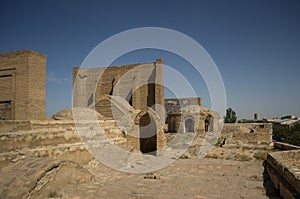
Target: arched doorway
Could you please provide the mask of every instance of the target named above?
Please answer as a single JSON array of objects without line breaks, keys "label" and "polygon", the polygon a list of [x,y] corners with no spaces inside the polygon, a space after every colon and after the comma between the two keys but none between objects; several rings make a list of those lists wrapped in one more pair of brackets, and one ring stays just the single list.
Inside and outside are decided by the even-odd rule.
[{"label": "arched doorway", "polygon": [[194,133],[194,120],[191,118],[189,118],[185,120],[185,132],[189,132]]},{"label": "arched doorway", "polygon": [[167,116],[169,117],[168,120],[169,118],[168,125],[168,131],[171,132],[175,132],[175,117],[173,116]]},{"label": "arched doorway", "polygon": [[140,149],[142,153],[146,153],[152,155],[156,155],[157,145],[157,130],[155,122],[153,118],[147,113],[141,117],[140,122],[139,130],[140,138],[139,137],[140,143]]}]

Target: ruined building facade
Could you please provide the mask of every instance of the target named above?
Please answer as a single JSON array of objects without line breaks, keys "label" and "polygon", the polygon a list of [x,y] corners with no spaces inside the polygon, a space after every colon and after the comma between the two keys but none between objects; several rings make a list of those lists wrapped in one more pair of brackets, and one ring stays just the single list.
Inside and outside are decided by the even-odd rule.
[{"label": "ruined building facade", "polygon": [[46,55],[30,50],[23,50],[19,51],[4,53],[0,53],[0,115],[1,119],[10,120],[28,120],[41,119],[45,118],[46,103]]},{"label": "ruined building facade", "polygon": [[198,97],[199,98],[181,98],[165,99],[165,107],[167,115],[166,123],[168,126],[168,132],[192,133],[200,132],[217,131],[219,127],[219,114],[206,108],[202,106],[202,98]]},{"label": "ruined building facade", "polygon": [[157,59],[156,62],[150,63],[125,65],[123,66],[117,66],[101,68],[81,68],[75,67],[73,70],[73,80],[74,84],[73,97],[73,107],[95,107],[95,110],[108,119],[113,119],[113,115],[110,101],[107,96],[111,95],[115,96],[119,96],[127,100],[127,101],[134,109],[138,109],[146,112],[148,107],[152,107],[155,111],[160,112],[152,106],[156,104],[164,106],[163,68],[163,59]]},{"label": "ruined building facade", "polygon": [[79,68],[75,67],[73,70],[73,107],[80,108],[90,108],[94,109],[101,114],[103,120],[115,120],[119,126],[126,132],[130,134],[127,137],[129,145],[144,153],[154,153],[165,145],[165,138],[163,133],[164,111],[164,96],[163,59],[156,59],[156,61],[151,63],[125,65],[101,68]]}]

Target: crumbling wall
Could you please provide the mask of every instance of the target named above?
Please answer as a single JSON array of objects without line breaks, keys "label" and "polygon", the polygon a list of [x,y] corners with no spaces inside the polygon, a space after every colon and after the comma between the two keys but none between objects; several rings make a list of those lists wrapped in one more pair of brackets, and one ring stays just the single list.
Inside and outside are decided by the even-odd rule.
[{"label": "crumbling wall", "polygon": [[[78,121],[75,126],[74,120],[54,120],[34,121],[12,120],[10,121],[0,121],[0,166],[11,162],[15,162],[32,157],[50,157],[63,160],[70,160],[82,164],[86,163],[93,159],[93,156],[89,153],[88,148],[84,143],[91,144],[93,149],[108,144],[116,145],[121,148],[128,151],[140,153],[140,135],[130,132],[130,128],[124,128],[118,125],[116,120],[104,120],[92,121],[88,120]],[[157,135],[156,145],[158,150],[163,148],[165,145],[165,138],[161,127],[156,133]],[[159,123],[158,116],[152,114],[153,118],[158,125]],[[102,129],[94,129],[95,125]]]},{"label": "crumbling wall", "polygon": [[[107,97],[109,95],[120,96],[127,100],[132,107],[146,112],[148,107],[151,107],[156,104],[164,106],[163,72],[163,59],[157,59],[155,63],[135,64],[102,68],[79,68],[75,67],[73,70],[73,87],[74,85],[73,94],[73,107],[91,107],[95,106],[95,109],[108,119],[113,119],[112,105]],[[162,117],[160,109],[156,109],[157,113]]]},{"label": "crumbling wall", "polygon": [[[200,134],[204,137],[206,132],[215,132],[219,131],[219,114],[216,112],[210,111],[206,111],[198,106],[197,105],[198,109],[195,111],[185,111],[183,108],[182,112],[176,113],[168,113],[166,121],[167,125],[168,123],[168,127],[167,131],[170,132],[177,132],[181,133],[190,132],[194,132]],[[192,126],[188,125],[186,121],[190,120],[192,124],[191,123]]]},{"label": "crumbling wall", "polygon": [[[71,160],[81,164],[89,162],[93,158],[86,148],[83,144],[81,138],[77,132],[78,128],[86,128],[81,130],[88,133],[89,121],[84,121],[81,126],[75,126],[74,121],[68,120],[47,120],[43,121],[0,121],[0,165],[10,162],[14,162],[31,157],[51,157],[64,160]],[[118,128],[114,120],[101,120],[97,122],[104,131],[104,133],[108,142],[119,145],[126,144],[127,140],[122,129]]]},{"label": "crumbling wall", "polygon": [[193,106],[202,106],[202,98],[198,97],[200,98],[169,98],[164,100],[165,108],[167,113],[176,113],[180,112],[183,107],[195,105]]},{"label": "crumbling wall", "polygon": [[236,144],[240,143],[249,144],[259,144],[263,143],[268,144],[272,142],[272,124],[266,123],[235,123],[231,124],[227,123],[223,126],[221,137],[224,139],[226,144]]},{"label": "crumbling wall", "polygon": [[[184,114],[178,113],[169,113],[167,119],[168,127],[168,131],[171,132],[186,133],[184,132],[197,133],[204,132],[204,119],[206,118],[198,113],[188,113]],[[193,121],[193,125],[192,130],[188,131],[186,125],[186,120],[188,120],[189,119]]]},{"label": "crumbling wall", "polygon": [[[82,107],[87,107],[94,108],[106,119],[117,121],[119,127],[125,130],[125,132],[129,134],[127,137],[129,144],[134,146],[135,149],[142,151],[143,148],[153,146],[153,149],[157,149],[157,146],[162,146],[164,142],[163,129],[160,127],[165,114],[163,108],[164,104],[163,71],[163,59],[156,59],[156,62],[141,64],[135,64],[120,66],[116,66],[104,68],[73,68],[73,107],[77,108]],[[145,134],[150,128],[146,130],[147,126],[138,126],[142,123],[139,119],[135,119],[137,114],[141,113],[141,117],[146,115],[150,109],[154,111],[157,116],[153,125],[160,128],[154,130],[153,138],[151,142],[144,143],[145,139],[140,139],[142,134]]]},{"label": "crumbling wall", "polygon": [[295,199],[300,198],[300,150],[291,150],[287,151],[283,151],[271,153],[268,154],[267,160],[265,163],[265,168],[276,189],[279,190],[281,196],[285,199]]}]

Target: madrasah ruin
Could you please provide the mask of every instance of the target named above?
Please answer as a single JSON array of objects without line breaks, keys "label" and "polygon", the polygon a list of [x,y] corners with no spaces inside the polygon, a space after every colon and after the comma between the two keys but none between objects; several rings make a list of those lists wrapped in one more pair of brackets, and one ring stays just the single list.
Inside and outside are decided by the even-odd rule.
[{"label": "madrasah ruin", "polygon": [[[172,150],[171,142],[177,135],[186,136],[193,135],[193,140],[189,145],[186,153],[171,158],[178,161],[166,171],[149,172],[137,177],[142,179],[137,184],[144,184],[147,179],[163,180],[167,184],[177,184],[170,179],[180,178],[182,185],[189,189],[189,182],[202,183],[198,180],[208,179],[206,183],[221,183],[227,198],[228,180],[232,183],[241,179],[245,181],[248,187],[243,187],[250,198],[258,198],[267,195],[256,188],[264,189],[262,183],[274,182],[275,190],[264,187],[269,191],[278,190],[283,198],[299,198],[299,171],[295,163],[299,158],[299,148],[280,143],[272,143],[272,124],[264,123],[225,124],[222,130],[219,125],[219,114],[202,106],[202,98],[182,98],[164,99],[164,66],[163,59],[157,59],[151,63],[111,66],[104,68],[73,68],[73,107],[61,110],[50,118],[46,117],[46,55],[30,50],[21,50],[0,54],[0,156],[0,190],[0,198],[70,198],[75,197],[94,198],[97,191],[105,198],[117,198],[123,196],[131,198],[153,197],[154,192],[142,194],[140,188],[130,192],[111,191],[115,186],[122,190],[122,185],[116,184],[102,187],[101,183],[105,184],[111,181],[101,181],[103,176],[115,179],[114,183],[125,180],[126,184],[135,183],[132,179],[127,182],[129,175],[121,174],[100,165],[84,143],[90,143],[99,151],[98,144],[105,145],[106,141],[129,152],[157,157],[165,151]],[[232,174],[224,173],[214,178],[210,177],[219,173],[219,167],[231,173],[236,171],[232,170],[232,166],[246,169],[252,176],[244,175],[239,172],[224,181],[221,177]],[[212,151],[207,151],[206,161],[212,165],[208,166],[196,159],[205,143],[213,145]],[[124,167],[134,168],[146,164],[143,160],[132,162],[129,157],[124,158]],[[103,135],[97,138],[98,134],[93,132],[95,122],[103,131]],[[222,133],[214,140],[208,140],[206,135],[213,134]],[[192,189],[185,194],[195,198],[197,193]],[[262,163],[262,153],[266,156],[263,167],[256,166]],[[157,182],[147,185],[149,190],[157,186]],[[263,178],[262,169],[269,174],[268,178]],[[78,129],[84,132],[84,136],[78,135]],[[245,167],[244,161],[248,161],[250,166]],[[184,171],[180,169],[186,169],[186,164],[192,167]],[[190,181],[182,178],[185,174]],[[207,189],[206,194],[214,195]],[[102,172],[94,172],[100,167]],[[174,168],[179,174],[174,176]],[[273,152],[274,148],[283,151]],[[166,188],[172,196],[172,191]],[[154,197],[161,198],[161,194]],[[182,146],[188,145],[181,142]],[[238,180],[233,176],[239,176]],[[202,177],[193,178],[198,175]]]}]

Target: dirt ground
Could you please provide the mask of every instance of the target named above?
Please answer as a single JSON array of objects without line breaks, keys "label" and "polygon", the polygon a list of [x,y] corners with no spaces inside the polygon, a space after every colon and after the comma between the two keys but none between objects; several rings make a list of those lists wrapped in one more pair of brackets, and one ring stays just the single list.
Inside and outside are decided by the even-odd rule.
[{"label": "dirt ground", "polygon": [[91,199],[98,198],[109,198],[156,199],[187,198],[210,199],[222,199],[226,198],[239,199],[259,199],[270,198],[275,199],[280,198],[268,178],[264,177],[264,169],[262,160],[241,161],[208,158],[202,159],[196,157],[192,157],[188,159],[179,159],[167,167],[152,173],[134,174],[117,171],[100,164],[91,164],[87,167],[95,176],[95,182],[91,183],[77,185],[67,185],[62,189],[52,194],[53,198]]}]

